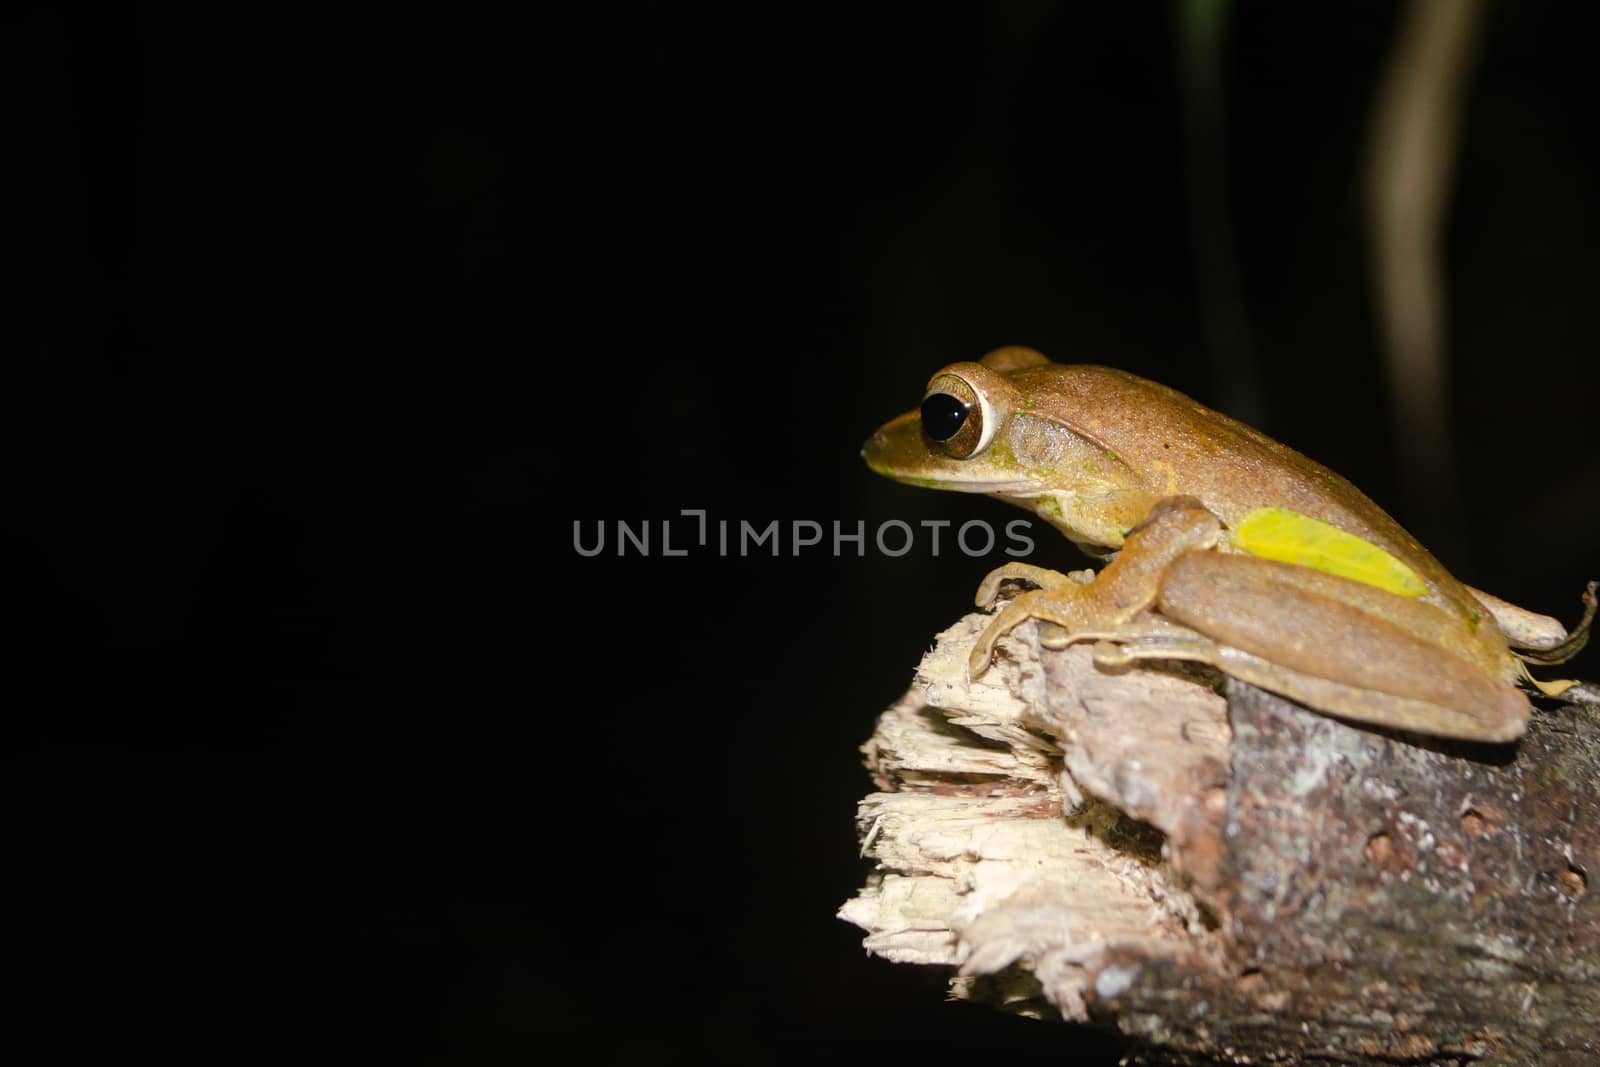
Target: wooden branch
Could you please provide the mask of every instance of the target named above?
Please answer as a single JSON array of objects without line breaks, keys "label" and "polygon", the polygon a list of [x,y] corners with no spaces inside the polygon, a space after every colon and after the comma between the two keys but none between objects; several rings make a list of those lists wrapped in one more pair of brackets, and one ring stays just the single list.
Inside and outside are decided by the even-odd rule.
[{"label": "wooden branch", "polygon": [[1001,644],[1002,657],[979,684],[966,683],[965,656],[988,617],[974,614],[939,636],[907,696],[883,715],[864,752],[879,790],[861,801],[858,829],[876,870],[840,916],[866,929],[868,951],[894,961],[950,966],[953,993],[1036,1016],[1115,1026],[1142,1039],[1150,1062],[1591,1063],[1600,1052],[1600,896],[1588,884],[1600,867],[1600,728],[1588,712],[1564,704],[1540,712],[1518,746],[1453,745],[1347,725],[1235,681],[1185,667],[1101,672],[1085,646],[1042,652],[1029,624]]}]

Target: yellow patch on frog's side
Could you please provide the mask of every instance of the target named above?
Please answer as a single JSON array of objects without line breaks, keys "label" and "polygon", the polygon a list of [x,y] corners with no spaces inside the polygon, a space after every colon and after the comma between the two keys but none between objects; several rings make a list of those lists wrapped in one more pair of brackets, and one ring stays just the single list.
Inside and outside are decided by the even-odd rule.
[{"label": "yellow patch on frog's side", "polygon": [[1327,523],[1286,508],[1270,507],[1256,509],[1247,514],[1232,532],[1231,541],[1237,547],[1255,556],[1304,566],[1364,583],[1404,596],[1421,596],[1427,588],[1412,570],[1384,549]]}]

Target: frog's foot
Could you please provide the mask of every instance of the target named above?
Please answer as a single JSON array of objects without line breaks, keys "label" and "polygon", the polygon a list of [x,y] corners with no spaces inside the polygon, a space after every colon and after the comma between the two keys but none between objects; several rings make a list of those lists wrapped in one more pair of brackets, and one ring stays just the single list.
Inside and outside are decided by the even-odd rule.
[{"label": "frog's foot", "polygon": [[1128,533],[1119,555],[1096,576],[1086,571],[1067,575],[1018,562],[995,569],[982,583],[975,598],[980,607],[992,604],[1005,581],[1024,581],[1039,587],[1016,596],[996,617],[976,643],[969,661],[969,674],[976,679],[987,669],[997,639],[1029,617],[1050,623],[1040,641],[1048,648],[1061,648],[1091,631],[1101,632],[1124,624],[1149,607],[1157,598],[1162,572],[1173,560],[1191,552],[1210,550],[1217,542],[1221,522],[1191,497],[1170,497],[1158,502],[1145,520]]},{"label": "frog's foot", "polygon": [[1075,632],[1086,629],[1091,602],[1084,592],[1088,587],[1055,572],[1046,572],[1063,581],[1054,589],[1042,588],[1023,592],[1006,605],[978,638],[969,657],[969,677],[976,679],[986,672],[992,659],[995,645],[1000,638],[1030,618],[1052,624],[1060,629],[1051,631],[1048,647],[1061,647],[1075,639]]},{"label": "frog's foot", "polygon": [[1532,649],[1512,644],[1519,649],[1515,654],[1525,662],[1544,665],[1560,664],[1574,657],[1586,646],[1597,611],[1596,582],[1590,581],[1582,594],[1584,613],[1579,622],[1565,639],[1554,645]]},{"label": "frog's foot", "polygon": [[1583,684],[1578,679],[1558,679],[1546,681],[1534,677],[1524,669],[1522,679],[1543,696],[1554,698],[1562,698],[1571,690]]},{"label": "frog's foot", "polygon": [[1524,666],[1522,670],[1522,680],[1541,695],[1591,707],[1600,707],[1600,684],[1577,679],[1564,679],[1542,680],[1535,677]]},{"label": "frog's foot", "polygon": [[982,581],[975,595],[975,603],[979,608],[986,609],[992,607],[1001,594],[1002,585],[1007,582],[1022,582],[1046,591],[1058,591],[1091,582],[1095,576],[1093,570],[1082,570],[1064,573],[1025,563],[1015,562],[996,567]]},{"label": "frog's foot", "polygon": [[1177,660],[1210,663],[1217,657],[1217,643],[1193,630],[1155,614],[1146,612],[1125,623],[1112,627],[1079,631],[1075,639],[1094,639],[1093,655],[1096,666],[1111,670],[1126,668],[1142,660]]}]

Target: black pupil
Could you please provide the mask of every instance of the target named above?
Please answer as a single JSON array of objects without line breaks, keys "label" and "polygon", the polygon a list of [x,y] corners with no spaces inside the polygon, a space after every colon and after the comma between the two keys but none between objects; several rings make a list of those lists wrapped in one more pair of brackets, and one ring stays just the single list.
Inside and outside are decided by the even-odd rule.
[{"label": "black pupil", "polygon": [[956,397],[945,393],[934,393],[926,398],[921,407],[921,418],[924,431],[929,437],[937,441],[948,441],[961,429],[969,412],[969,406]]}]

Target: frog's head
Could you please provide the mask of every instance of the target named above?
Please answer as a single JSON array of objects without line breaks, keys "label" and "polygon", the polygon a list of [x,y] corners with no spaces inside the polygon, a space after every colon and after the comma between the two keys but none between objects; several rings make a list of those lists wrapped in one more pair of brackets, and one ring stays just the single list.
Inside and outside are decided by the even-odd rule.
[{"label": "frog's head", "polygon": [[1032,366],[1049,362],[1032,349],[1000,349],[980,361],[952,363],[936,372],[928,383],[920,409],[903,414],[881,427],[867,442],[862,454],[871,470],[898,481],[930,488],[993,494],[1032,488],[1048,471],[1017,463],[1006,433],[1023,399],[1006,375],[1016,367],[997,358],[1008,353]]},{"label": "frog's head", "polygon": [[1079,542],[1119,545],[1121,535],[1101,528],[1105,502],[1123,496],[1134,483],[1126,467],[1101,444],[1068,422],[1052,387],[1057,375],[1069,370],[1029,348],[1009,347],[995,350],[976,362],[956,362],[937,371],[928,383],[920,409],[905,413],[883,425],[866,443],[862,455],[871,470],[900,482],[922,487],[992,495],[1035,512]]}]

